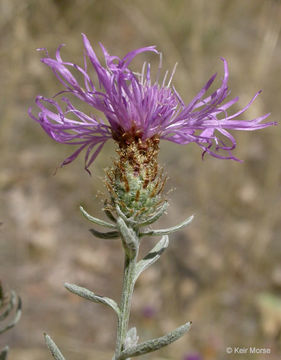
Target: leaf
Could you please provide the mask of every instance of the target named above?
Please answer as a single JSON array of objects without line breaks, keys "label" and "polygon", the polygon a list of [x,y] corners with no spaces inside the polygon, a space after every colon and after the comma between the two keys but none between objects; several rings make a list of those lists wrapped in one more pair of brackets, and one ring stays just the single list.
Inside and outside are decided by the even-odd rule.
[{"label": "leaf", "polygon": [[65,360],[64,356],[62,354],[57,346],[48,334],[44,334],[46,344],[52,355],[55,360]]},{"label": "leaf", "polygon": [[164,235],[152,250],[141,260],[137,263],[136,268],[135,277],[134,281],[136,281],[140,274],[159,259],[162,254],[168,246],[169,244],[169,237],[166,235]]},{"label": "leaf", "polygon": [[[16,297],[18,302],[17,304],[16,313],[14,319],[9,323],[2,329],[0,329],[0,334],[1,334],[7,331],[15,326],[20,319],[22,310],[22,303],[21,298],[16,295],[12,290],[10,303],[12,304],[12,308],[14,305],[15,307]],[[6,316],[9,314],[10,310],[9,310],[8,314]]]},{"label": "leaf", "polygon": [[125,359],[146,354],[157,350],[168,345],[177,340],[182,336],[188,331],[190,330],[191,326],[191,322],[189,322],[177,328],[171,332],[161,337],[155,339],[149,340],[140,344],[133,346],[130,348],[123,350],[117,360],[125,360]]},{"label": "leaf", "polygon": [[120,236],[119,232],[117,231],[104,232],[100,232],[94,229],[90,229],[89,231],[95,236],[102,239],[112,239],[119,238]]},{"label": "leaf", "polygon": [[106,227],[115,229],[117,227],[113,224],[109,223],[105,221],[94,217],[87,213],[82,206],[80,206],[80,210],[84,216],[86,218],[90,221],[98,225]]},{"label": "leaf", "polygon": [[14,291],[12,291],[10,295],[10,298],[8,303],[5,308],[5,312],[4,310],[2,314],[0,314],[0,321],[4,320],[10,313],[13,309],[16,304],[17,297]]},{"label": "leaf", "polygon": [[114,300],[107,297],[100,296],[85,288],[78,286],[74,284],[65,283],[64,285],[66,289],[75,294],[81,297],[96,303],[100,303],[108,306],[115,311],[118,317],[119,317],[120,313],[120,310],[117,304]]},{"label": "leaf", "polygon": [[131,258],[135,256],[136,255],[139,244],[139,240],[135,232],[132,228],[128,227],[124,220],[120,217],[117,219],[117,223],[118,229],[120,233],[123,245],[127,255]]},{"label": "leaf", "polygon": [[192,215],[181,223],[177,225],[166,229],[152,230],[148,231],[144,231],[144,232],[139,234],[140,237],[147,236],[157,236],[166,235],[175,232],[191,223],[194,217],[193,215]]}]

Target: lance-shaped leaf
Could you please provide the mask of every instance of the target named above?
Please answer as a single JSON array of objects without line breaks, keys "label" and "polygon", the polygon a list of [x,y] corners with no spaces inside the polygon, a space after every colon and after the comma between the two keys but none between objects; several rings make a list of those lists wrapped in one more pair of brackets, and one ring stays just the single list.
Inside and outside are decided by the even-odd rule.
[{"label": "lance-shaped leaf", "polygon": [[95,236],[102,239],[115,239],[120,237],[120,235],[118,231],[103,232],[100,232],[94,229],[90,229],[89,231]]},{"label": "lance-shaped leaf", "polygon": [[11,291],[8,304],[6,304],[6,307],[4,302],[2,299],[1,303],[1,307],[5,307],[5,310],[0,315],[0,321],[4,320],[8,316],[15,306],[17,301],[17,296],[15,292],[13,291]]},{"label": "lance-shaped leaf", "polygon": [[6,360],[7,358],[8,353],[9,349],[9,347],[7,346],[1,351],[0,356],[0,360]]},{"label": "lance-shaped leaf", "polygon": [[188,322],[169,333],[163,336],[156,339],[149,340],[147,341],[127,349],[123,350],[117,360],[124,360],[128,358],[134,357],[146,354],[157,350],[168,345],[177,340],[182,336],[189,330],[191,326],[191,322]]},{"label": "lance-shaped leaf", "polygon": [[48,334],[44,334],[46,344],[52,355],[55,360],[65,360],[65,359],[61,352],[50,336]]},{"label": "lance-shaped leaf", "polygon": [[147,236],[157,236],[166,235],[177,231],[186,226],[190,224],[194,217],[193,215],[192,215],[181,223],[177,225],[166,229],[162,229],[156,230],[145,231],[139,234],[140,237]]},{"label": "lance-shaped leaf", "polygon": [[114,229],[117,227],[113,224],[109,223],[105,221],[94,217],[87,213],[82,206],[80,206],[80,210],[84,216],[86,218],[90,221],[98,225]]},{"label": "lance-shaped leaf", "polygon": [[114,300],[107,297],[100,296],[85,288],[78,286],[74,284],[65,283],[64,285],[66,289],[75,294],[81,297],[96,303],[100,303],[108,306],[115,311],[119,318],[120,312],[119,308],[117,304]]},{"label": "lance-shaped leaf", "polygon": [[[15,326],[20,319],[21,315],[22,304],[21,299],[22,298],[18,297],[17,296],[13,291],[11,294],[11,298],[10,303],[12,304],[12,308],[15,304],[15,300],[17,297],[18,301],[17,299],[18,302],[15,315],[13,320],[9,323],[2,329],[0,329],[0,334],[1,334],[7,331]],[[10,313],[11,309],[10,309],[8,313],[5,316],[5,317]]]},{"label": "lance-shaped leaf", "polygon": [[128,256],[130,257],[135,256],[138,247],[138,243],[139,241],[137,236],[135,232],[132,228],[128,227],[124,220],[120,217],[117,220],[117,224],[125,250]]},{"label": "lance-shaped leaf", "polygon": [[169,237],[166,235],[164,235],[151,251],[141,260],[138,262],[136,266],[135,277],[134,281],[136,281],[140,274],[146,269],[159,259],[161,255],[168,246],[169,244]]}]

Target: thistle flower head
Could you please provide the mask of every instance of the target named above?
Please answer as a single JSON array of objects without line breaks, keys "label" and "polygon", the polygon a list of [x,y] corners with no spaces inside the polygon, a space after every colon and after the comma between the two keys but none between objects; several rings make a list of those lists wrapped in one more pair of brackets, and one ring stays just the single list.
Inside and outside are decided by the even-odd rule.
[{"label": "thistle flower head", "polygon": [[[60,53],[61,45],[57,50],[55,60],[47,54],[41,61],[52,69],[55,75],[65,89],[52,98],[37,96],[35,101],[40,110],[37,116],[29,110],[30,116],[39,123],[49,136],[58,142],[77,146],[77,149],[61,164],[65,165],[71,162],[85,149],[85,168],[88,169],[99,153],[107,140],[114,139],[119,145],[121,150],[132,144],[147,144],[148,139],[164,139],[179,144],[197,143],[203,150],[203,154],[208,153],[216,158],[237,160],[232,152],[236,146],[235,138],[228,130],[252,130],[261,129],[274,124],[273,122],[261,123],[269,114],[264,115],[249,121],[241,120],[240,116],[248,109],[260,92],[255,95],[248,105],[233,114],[229,115],[228,110],[238,101],[238,97],[225,101],[229,94],[228,83],[228,66],[226,60],[222,59],[224,66],[224,75],[219,88],[206,97],[206,93],[214,82],[216,75],[212,76],[189,104],[185,104],[171,83],[174,71],[168,80],[167,72],[163,80],[159,80],[159,72],[155,78],[151,77],[149,64],[144,64],[141,73],[136,73],[129,69],[129,65],[138,54],[145,52],[151,52],[159,54],[154,46],[144,47],[128,53],[123,59],[110,55],[102,44],[100,44],[105,60],[105,65],[101,64],[86,36],[82,34],[84,45],[84,65],[80,66],[73,63],[62,60]],[[104,115],[107,121],[93,114],[86,114],[73,105],[71,98],[72,95]],[[97,75],[97,81],[93,80],[88,69],[89,62]],[[83,85],[75,74],[83,77]],[[161,68],[161,54],[159,69]]]}]

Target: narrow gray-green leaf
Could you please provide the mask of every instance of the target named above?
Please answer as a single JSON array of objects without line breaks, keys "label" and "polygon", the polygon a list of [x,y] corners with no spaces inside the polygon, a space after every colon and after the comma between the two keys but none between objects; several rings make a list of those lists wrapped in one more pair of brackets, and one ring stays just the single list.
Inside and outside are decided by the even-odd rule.
[{"label": "narrow gray-green leaf", "polygon": [[117,224],[125,250],[128,256],[131,257],[135,255],[139,240],[138,239],[136,234],[134,230],[128,226],[127,225],[125,221],[120,217],[118,217],[117,222]]},{"label": "narrow gray-green leaf", "polygon": [[74,284],[65,283],[64,285],[66,289],[75,294],[81,297],[96,303],[100,303],[108,306],[116,312],[117,316],[119,316],[120,312],[119,308],[117,304],[114,300],[107,297],[100,296],[85,288],[78,286]]},{"label": "narrow gray-green leaf", "polygon": [[13,291],[11,291],[9,302],[6,306],[5,311],[4,310],[2,314],[0,314],[0,321],[4,320],[10,313],[13,309],[16,304],[17,298],[17,296],[15,292]]},{"label": "narrow gray-green leaf", "polygon": [[191,326],[191,325],[190,321],[169,333],[163,336],[156,339],[149,340],[147,341],[127,349],[123,350],[117,360],[124,360],[128,358],[134,357],[146,354],[157,350],[168,345],[177,340],[182,336],[189,330]]},{"label": "narrow gray-green leaf", "polygon": [[113,224],[109,223],[105,221],[94,217],[87,213],[85,209],[81,206],[80,205],[80,210],[84,216],[86,218],[90,221],[98,225],[114,229],[117,227]]},{"label": "narrow gray-green leaf", "polygon": [[181,223],[175,226],[165,229],[153,230],[141,232],[139,236],[141,237],[146,236],[157,236],[166,235],[177,231],[186,226],[190,224],[194,217],[193,215],[192,215]]},{"label": "narrow gray-green leaf", "polygon": [[102,239],[112,239],[119,238],[120,236],[119,232],[117,231],[104,232],[100,232],[94,229],[90,229],[89,231],[95,236]]},{"label": "narrow gray-green leaf", "polygon": [[44,334],[46,344],[52,355],[55,360],[65,360],[64,356],[62,354],[57,346],[52,339],[48,334]]},{"label": "narrow gray-green leaf", "polygon": [[141,260],[137,263],[136,268],[135,277],[134,281],[136,281],[140,274],[159,259],[161,255],[168,246],[169,244],[169,237],[166,235],[164,235],[151,251]]},{"label": "narrow gray-green leaf", "polygon": [[[14,319],[9,323],[2,329],[0,329],[0,334],[1,334],[7,331],[15,326],[20,319],[21,316],[22,302],[20,297],[18,297],[18,305],[17,303],[16,313]],[[14,292],[12,295],[12,296],[16,296]]]}]

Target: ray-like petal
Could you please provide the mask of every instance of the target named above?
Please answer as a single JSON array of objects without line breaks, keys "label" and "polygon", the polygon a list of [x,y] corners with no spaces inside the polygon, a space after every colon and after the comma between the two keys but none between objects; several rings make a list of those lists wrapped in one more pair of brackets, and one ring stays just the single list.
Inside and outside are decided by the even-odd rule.
[{"label": "ray-like petal", "polygon": [[[208,95],[209,90],[214,83],[216,74],[212,76],[192,100],[187,105],[171,83],[175,72],[175,66],[170,76],[166,73],[161,82],[159,74],[162,64],[162,55],[156,50],[155,46],[144,47],[130,52],[122,58],[110,54],[104,46],[100,44],[104,58],[104,64],[99,60],[86,35],[82,34],[84,46],[83,67],[64,60],[61,55],[62,44],[57,49],[55,59],[51,58],[46,49],[39,49],[45,51],[45,56],[40,60],[50,68],[63,86],[63,90],[55,95],[56,100],[37,95],[35,102],[40,110],[36,116],[29,110],[30,117],[38,122],[50,137],[61,143],[79,146],[61,165],[69,164],[85,149],[85,169],[89,172],[89,167],[94,161],[102,149],[106,141],[112,138],[121,143],[124,135],[131,135],[131,139],[139,138],[142,142],[155,136],[161,139],[183,145],[194,142],[202,148],[204,154],[209,154],[217,158],[238,160],[232,153],[236,146],[235,137],[228,131],[235,130],[251,131],[265,128],[277,124],[273,122],[263,122],[270,114],[263,115],[251,120],[239,118],[252,104],[261,91],[257,92],[247,105],[240,110],[229,115],[232,106],[238,102],[238,97],[227,100],[230,93],[228,82],[229,78],[229,71],[227,62],[223,57],[224,75],[219,86]],[[140,73],[132,71],[129,66],[136,56],[145,52],[159,53],[160,61],[156,77],[152,77],[150,64],[145,62]],[[101,114],[101,116],[89,114],[74,106],[71,96],[86,104]],[[96,74],[97,81],[92,78],[88,69],[88,63],[92,66]],[[102,115],[107,119],[108,124],[101,119]]]}]

